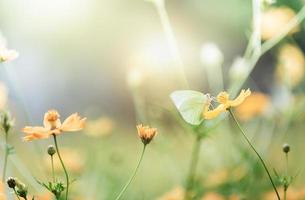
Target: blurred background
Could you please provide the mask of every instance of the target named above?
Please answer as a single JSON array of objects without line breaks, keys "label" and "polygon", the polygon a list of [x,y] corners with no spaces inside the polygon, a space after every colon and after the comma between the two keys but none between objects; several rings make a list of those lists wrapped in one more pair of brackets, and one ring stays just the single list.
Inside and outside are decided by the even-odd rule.
[{"label": "blurred background", "polygon": [[[304,175],[303,171],[305,164],[303,157],[305,137],[304,133],[305,107],[304,91],[305,57],[304,22],[298,24],[287,36],[261,57],[249,76],[244,72],[245,64],[244,54],[252,31],[252,2],[243,0],[166,0],[164,7],[160,1],[128,0],[49,0],[10,0],[0,2],[0,31],[7,41],[9,48],[16,49],[20,54],[17,60],[0,65],[0,79],[3,85],[3,95],[7,94],[7,107],[15,119],[15,128],[10,140],[17,150],[10,160],[8,175],[18,176],[28,184],[31,192],[35,194],[47,193],[35,181],[34,177],[44,181],[50,179],[46,149],[51,140],[37,141],[26,143],[21,140],[21,128],[26,125],[41,125],[44,113],[52,107],[60,112],[62,120],[75,111],[88,118],[87,128],[82,132],[64,135],[60,140],[71,173],[76,182],[72,184],[73,199],[113,199],[120,190],[135,166],[141,149],[141,143],[137,136],[135,124],[142,123],[158,128],[159,134],[149,147],[137,178],[127,192],[124,199],[158,199],[174,188],[173,193],[179,194],[184,183],[190,159],[191,146],[193,141],[192,129],[182,121],[169,96],[174,90],[191,89],[216,96],[220,90],[227,90],[244,76],[249,77],[242,87],[250,87],[254,93],[247,103],[235,111],[256,146],[266,159],[270,169],[275,168],[281,173],[285,170],[285,158],[281,150],[282,143],[289,142],[292,150],[289,159],[289,172],[293,175],[299,173],[292,186],[298,199],[305,199]],[[268,180],[256,159],[239,136],[234,124],[227,118],[217,128],[210,132],[203,142],[198,170],[198,199],[212,194],[224,199],[273,199],[266,196],[271,189]],[[279,0],[275,2],[264,1],[261,8],[262,14],[261,35],[262,41],[266,41],[278,33],[302,8],[304,2],[300,0]],[[206,197],[212,200],[217,197]]]}]

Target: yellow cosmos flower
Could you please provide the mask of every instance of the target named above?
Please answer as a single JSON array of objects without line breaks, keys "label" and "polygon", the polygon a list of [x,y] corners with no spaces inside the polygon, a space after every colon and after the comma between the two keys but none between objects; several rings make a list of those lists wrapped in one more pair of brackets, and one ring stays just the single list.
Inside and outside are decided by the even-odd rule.
[{"label": "yellow cosmos flower", "polygon": [[223,112],[224,112],[229,109],[229,108],[238,106],[243,103],[246,98],[251,95],[251,93],[250,89],[246,89],[248,90],[242,90],[238,97],[237,96],[234,100],[230,100],[229,98],[229,94],[226,92],[222,92],[217,95],[217,102],[220,103],[215,109],[209,111],[210,103],[204,107],[206,108],[205,109],[203,115],[204,119],[211,119],[215,118]]},{"label": "yellow cosmos flower", "polygon": [[157,133],[157,129],[155,128],[151,128],[148,126],[144,126],[141,124],[137,126],[137,128],[138,134],[140,138],[145,145],[149,143],[150,143],[150,142]]},{"label": "yellow cosmos flower", "polygon": [[44,139],[49,138],[52,134],[58,135],[65,131],[70,132],[78,131],[84,128],[86,118],[82,118],[76,113],[75,113],[71,115],[62,123],[61,122],[59,113],[55,110],[49,110],[44,116],[43,127],[37,126],[33,127],[31,126],[27,126],[22,129],[22,130],[26,135],[23,139],[26,141],[30,141],[36,139]]}]

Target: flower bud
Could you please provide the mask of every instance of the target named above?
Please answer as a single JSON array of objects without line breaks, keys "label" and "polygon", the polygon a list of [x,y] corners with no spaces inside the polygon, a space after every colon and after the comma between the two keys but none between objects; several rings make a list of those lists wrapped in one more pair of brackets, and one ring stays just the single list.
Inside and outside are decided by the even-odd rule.
[{"label": "flower bud", "polygon": [[19,196],[25,199],[26,199],[28,191],[28,190],[27,186],[23,183],[16,179],[16,185],[17,189],[16,191],[18,195]]},{"label": "flower bud", "polygon": [[6,134],[7,133],[8,133],[12,127],[14,123],[11,117],[10,113],[4,111],[4,112],[1,113],[0,118],[0,122],[2,127]]},{"label": "flower bud", "polygon": [[284,153],[288,153],[290,151],[290,147],[289,144],[285,143],[282,148]]},{"label": "flower bud", "polygon": [[16,179],[12,177],[10,177],[7,179],[7,183],[10,188],[14,189],[16,186]]},{"label": "flower bud", "polygon": [[47,151],[50,156],[53,156],[56,152],[56,150],[54,146],[53,145],[49,145]]},{"label": "flower bud", "polygon": [[146,145],[150,143],[150,142],[157,133],[157,129],[155,128],[151,128],[148,126],[144,126],[141,124],[137,126],[137,128],[138,134],[144,145]]}]

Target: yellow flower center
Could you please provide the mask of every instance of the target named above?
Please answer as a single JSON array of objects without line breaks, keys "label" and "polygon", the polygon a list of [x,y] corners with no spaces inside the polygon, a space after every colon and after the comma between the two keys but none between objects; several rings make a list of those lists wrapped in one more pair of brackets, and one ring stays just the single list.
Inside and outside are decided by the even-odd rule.
[{"label": "yellow flower center", "polygon": [[45,115],[45,121],[47,121],[47,123],[51,130],[58,128],[58,123],[60,115],[59,114],[56,110],[49,110]]},{"label": "yellow flower center", "polygon": [[60,115],[59,114],[56,110],[50,110],[49,112],[48,110],[46,117],[47,121],[51,122],[49,123],[54,122],[59,119]]},{"label": "yellow flower center", "polygon": [[219,93],[217,97],[217,101],[222,104],[226,104],[228,102],[229,98],[229,94],[225,92],[220,92],[222,93]]}]

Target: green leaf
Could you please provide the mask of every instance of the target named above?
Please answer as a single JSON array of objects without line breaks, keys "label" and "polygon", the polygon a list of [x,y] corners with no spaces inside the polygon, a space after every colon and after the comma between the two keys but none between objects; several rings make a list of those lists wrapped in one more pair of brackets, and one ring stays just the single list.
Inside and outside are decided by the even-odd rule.
[{"label": "green leaf", "polygon": [[202,116],[203,112],[204,106],[207,102],[208,98],[205,94],[195,91],[189,90],[181,90],[179,91],[174,91],[170,96],[176,107],[184,120],[188,123],[192,125],[199,125],[203,120]]}]

